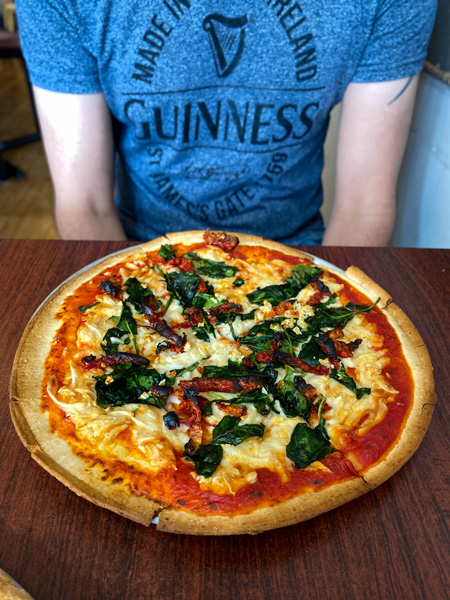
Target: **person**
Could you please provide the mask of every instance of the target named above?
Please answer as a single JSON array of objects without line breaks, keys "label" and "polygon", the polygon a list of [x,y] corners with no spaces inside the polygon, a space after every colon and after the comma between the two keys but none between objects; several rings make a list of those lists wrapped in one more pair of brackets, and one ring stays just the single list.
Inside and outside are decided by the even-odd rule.
[{"label": "person", "polygon": [[[17,0],[19,32],[34,91],[55,194],[55,215],[62,239],[151,239],[167,232],[207,228],[261,235],[289,244],[388,245],[395,221],[395,187],[410,124],[418,78],[423,65],[436,10],[436,0],[342,0],[323,3],[313,0],[198,1],[194,0],[99,0],[94,3],[81,0]],[[326,232],[320,215],[323,148],[331,108],[342,101],[337,148],[335,202]]]}]

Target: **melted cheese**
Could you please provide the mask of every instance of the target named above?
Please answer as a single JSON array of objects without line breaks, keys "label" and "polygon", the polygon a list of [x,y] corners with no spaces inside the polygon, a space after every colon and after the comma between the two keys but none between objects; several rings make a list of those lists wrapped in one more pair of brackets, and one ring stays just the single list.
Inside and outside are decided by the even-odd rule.
[{"label": "melted cheese", "polygon": [[[80,367],[80,358],[89,354],[99,355],[101,341],[121,312],[122,303],[100,292],[96,298],[98,305],[88,311],[77,331],[78,351],[63,382],[49,381],[48,394],[75,425],[77,436],[106,451],[109,455],[132,463],[154,473],[175,462],[175,452],[182,453],[190,437],[187,424],[169,430],[163,423],[164,410],[145,405],[131,404],[104,410],[96,404],[95,380]],[[201,376],[201,368],[208,365],[225,366],[229,360],[239,362],[252,351],[234,340],[234,336],[244,336],[254,325],[274,316],[274,309],[268,301],[261,306],[251,305],[246,295],[258,287],[284,283],[292,270],[292,265],[278,259],[268,263],[229,259],[218,247],[198,250],[199,256],[221,262],[225,261],[239,269],[237,275],[245,281],[241,287],[231,287],[229,278],[218,280],[204,277],[214,288],[216,296],[242,305],[244,313],[256,308],[254,319],[245,322],[238,316],[231,327],[227,324],[216,324],[216,337],[212,337],[209,343],[199,339],[191,329],[179,331],[187,336],[184,351],[178,353],[168,350],[157,353],[157,346],[166,339],[149,327],[145,317],[131,308],[139,329],[135,338],[141,354],[149,359],[152,367],[162,374],[188,368],[197,363],[198,367],[182,374],[183,380]],[[341,340],[349,342],[359,338],[363,340],[351,358],[342,359],[346,369],[350,369],[358,387],[370,387],[372,392],[357,399],[353,392],[330,377],[306,373],[304,379],[326,398],[327,408],[323,415],[333,446],[338,449],[343,446],[346,431],[360,436],[383,419],[389,403],[395,398],[396,392],[385,378],[384,371],[390,361],[382,347],[383,339],[363,315],[357,315],[344,327]],[[258,469],[267,469],[278,474],[282,482],[289,481],[294,465],[286,455],[286,448],[296,424],[304,421],[299,417],[287,419],[277,401],[278,414],[272,412],[262,417],[251,403],[246,405],[247,413],[241,420],[242,424],[265,424],[264,437],[250,437],[237,446],[223,444],[223,460],[211,477],[207,478],[191,473],[204,489],[219,494],[235,494],[242,486],[256,481]],[[123,282],[129,277],[136,277],[165,304],[169,296],[163,276],[148,263],[141,260],[127,262],[120,272]],[[295,327],[298,334],[306,325],[306,320],[315,310],[306,303],[317,291],[310,285],[301,290],[283,315],[283,324],[272,328]],[[203,442],[211,441],[213,429],[226,414],[214,402],[212,415],[203,420]],[[163,318],[174,328],[185,319],[181,303],[174,299]],[[326,273],[323,280],[333,293],[339,293],[342,287]],[[231,399],[235,395],[205,393],[208,400]],[[133,343],[125,344],[117,338],[121,351],[134,352]],[[278,381],[285,377],[285,369],[279,368]],[[179,400],[175,395],[168,403],[176,407]],[[315,463],[308,468],[327,468],[320,463]],[[331,367],[326,359],[322,364]]]}]

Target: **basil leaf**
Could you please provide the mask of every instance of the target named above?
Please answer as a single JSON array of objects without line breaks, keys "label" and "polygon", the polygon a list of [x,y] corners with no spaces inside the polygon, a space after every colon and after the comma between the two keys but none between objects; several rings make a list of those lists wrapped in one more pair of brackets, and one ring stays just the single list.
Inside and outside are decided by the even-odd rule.
[{"label": "basil leaf", "polygon": [[85,305],[77,306],[77,309],[82,313],[84,313],[89,309],[95,306],[100,304],[101,303],[97,301],[90,305]]},{"label": "basil leaf", "polygon": [[159,256],[160,256],[167,262],[170,260],[175,259],[176,255],[171,244],[163,244],[158,252]]},{"label": "basil leaf", "polygon": [[[144,298],[149,296],[153,296],[153,292],[150,288],[142,286],[138,279],[134,277],[130,277],[125,281],[124,285],[127,289],[128,296],[127,298],[127,302],[131,303],[137,312],[142,313],[141,305]],[[160,300],[159,302],[160,306],[161,304]]]},{"label": "basil leaf", "polygon": [[165,275],[168,291],[174,294],[174,295],[184,306],[188,307],[192,306],[193,301],[196,294],[201,279],[197,274],[188,272],[184,273],[183,272],[173,271],[175,272],[166,273]]},{"label": "basil leaf", "polygon": [[183,255],[190,260],[191,260],[197,273],[206,276],[217,279],[220,279],[234,276],[239,269],[236,267],[228,265],[226,263],[214,261],[209,259],[199,257],[196,253],[191,252]]},{"label": "basil leaf", "polygon": [[234,280],[232,284],[233,287],[238,287],[242,286],[245,282],[241,277],[239,277]]},{"label": "basil leaf", "polygon": [[323,459],[328,454],[332,451],[330,443],[324,438],[319,430],[310,428],[306,423],[298,423],[293,431],[290,442],[286,445],[286,454],[294,463],[296,469],[305,468],[314,461]]},{"label": "basil leaf", "polygon": [[330,377],[334,379],[352,391],[356,396],[359,400],[363,395],[371,393],[371,388],[358,387],[354,379],[349,376],[346,371],[343,363],[341,362],[339,370],[332,368],[330,372]]}]

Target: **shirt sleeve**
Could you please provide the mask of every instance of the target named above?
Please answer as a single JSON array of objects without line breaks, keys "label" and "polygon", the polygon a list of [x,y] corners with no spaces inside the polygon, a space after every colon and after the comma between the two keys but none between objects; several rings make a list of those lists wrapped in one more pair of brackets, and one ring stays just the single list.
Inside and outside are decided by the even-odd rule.
[{"label": "shirt sleeve", "polygon": [[21,44],[31,81],[36,86],[56,92],[83,94],[101,91],[97,62],[95,57],[88,47],[90,37],[86,28],[86,24],[77,10],[76,3],[65,0],[16,0],[18,27]]},{"label": "shirt sleeve", "polygon": [[437,0],[379,0],[370,35],[352,82],[364,82],[387,81],[407,77],[421,71],[424,65],[437,7]]}]

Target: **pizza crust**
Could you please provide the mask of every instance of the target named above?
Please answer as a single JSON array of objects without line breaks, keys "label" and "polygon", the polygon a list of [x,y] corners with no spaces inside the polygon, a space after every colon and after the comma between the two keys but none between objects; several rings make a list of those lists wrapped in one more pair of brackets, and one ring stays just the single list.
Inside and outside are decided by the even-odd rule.
[{"label": "pizza crust", "polygon": [[13,398],[10,404],[11,415],[17,432],[26,448],[30,451],[32,458],[57,479],[78,495],[96,504],[142,524],[149,525],[154,517],[161,510],[161,505],[146,498],[132,495],[128,487],[119,483],[112,483],[108,480],[102,481],[103,474],[101,464],[89,467],[85,461],[73,453],[69,445],[61,438],[50,432],[47,414],[43,413],[40,408],[40,399],[19,399]]},{"label": "pizza crust", "polygon": [[[204,230],[191,230],[193,231],[168,233],[164,236],[155,239],[145,243],[140,246],[145,252],[156,250],[163,244],[182,244],[187,245],[204,242],[203,238]],[[309,254],[292,247],[286,246],[280,243],[264,238],[247,234],[232,232],[225,232],[239,237],[239,245],[257,246],[261,246],[275,250],[291,256],[296,256],[310,260],[313,260],[313,256]]]},{"label": "pizza crust", "polygon": [[387,307],[385,311],[389,321],[394,328],[400,340],[405,357],[411,368],[414,381],[414,401],[409,415],[403,427],[400,437],[395,446],[381,462],[361,474],[372,488],[384,482],[402,467],[411,457],[419,446],[428,428],[433,412],[436,399],[434,387],[433,370],[428,351],[418,331],[403,311],[392,301]]},{"label": "pizza crust", "polygon": [[[48,416],[40,410],[40,394],[45,362],[51,341],[61,322],[55,317],[66,297],[74,292],[78,287],[109,267],[128,259],[135,259],[167,243],[188,245],[203,242],[203,230],[169,234],[99,261],[61,285],[43,304],[33,316],[22,337],[16,354],[10,383],[11,413],[15,427],[23,443],[37,462],[56,478],[77,494],[97,505],[148,526],[155,515],[159,514],[158,530],[199,535],[251,534],[300,522],[335,508],[367,492],[386,480],[405,464],[420,444],[430,421],[435,400],[431,362],[423,341],[412,323],[385,291],[355,266],[347,269],[345,277],[348,281],[373,301],[380,297],[380,306],[397,332],[407,360],[412,368],[415,386],[414,403],[397,444],[383,460],[357,477],[331,486],[318,492],[311,492],[272,507],[257,510],[251,514],[231,517],[215,516],[202,517],[169,507],[165,508],[148,498],[134,496],[126,485],[102,480],[101,466],[89,468],[85,461],[74,454],[67,443],[49,430]],[[311,255],[270,240],[238,233],[241,244],[267,247],[289,255],[312,260]]]},{"label": "pizza crust", "polygon": [[206,518],[194,514],[167,508],[159,514],[157,530],[175,533],[187,533],[195,535],[215,535],[256,534],[268,530],[292,525],[307,520],[336,508],[368,492],[371,488],[362,478],[356,478],[335,484],[330,487],[320,491],[307,493],[286,502],[269,507],[260,509],[250,514],[231,517],[221,516],[210,516]]},{"label": "pizza crust", "polygon": [[4,571],[0,568],[0,596],[1,600],[33,600],[31,596],[20,586]]}]

